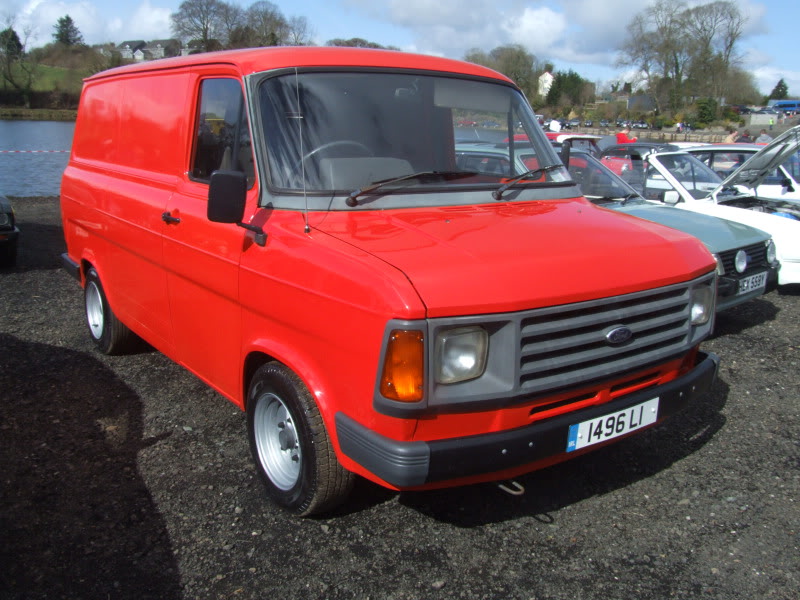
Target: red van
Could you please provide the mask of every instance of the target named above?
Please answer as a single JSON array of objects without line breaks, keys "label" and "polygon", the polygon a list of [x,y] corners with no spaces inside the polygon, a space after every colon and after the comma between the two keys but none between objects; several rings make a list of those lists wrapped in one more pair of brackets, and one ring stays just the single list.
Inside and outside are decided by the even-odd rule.
[{"label": "red van", "polygon": [[[124,353],[138,336],[182,365],[246,411],[250,446],[269,495],[280,505],[301,516],[323,511],[344,500],[357,474],[394,490],[423,489],[507,479],[583,453],[660,421],[704,393],[714,381],[718,359],[697,349],[713,327],[716,264],[700,241],[672,229],[595,207],[584,199],[544,135],[521,91],[508,78],[481,66],[435,57],[366,49],[281,47],[202,54],[137,64],[96,74],[84,82],[70,160],[63,177],[61,203],[67,250],[63,262],[83,285],[88,331],[102,353]],[[523,152],[536,154],[536,169],[523,173],[484,173],[456,168],[455,144],[466,121],[500,125],[477,133],[508,139],[509,164],[515,165],[515,134],[527,135]]]}]

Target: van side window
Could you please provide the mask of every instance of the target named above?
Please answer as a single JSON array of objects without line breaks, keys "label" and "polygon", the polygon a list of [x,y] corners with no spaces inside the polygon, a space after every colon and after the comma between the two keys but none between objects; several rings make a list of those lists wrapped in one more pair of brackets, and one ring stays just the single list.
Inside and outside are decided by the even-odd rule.
[{"label": "van side window", "polygon": [[201,82],[199,101],[198,117],[195,129],[194,151],[191,170],[191,179],[208,182],[212,173],[217,170],[233,170],[243,172],[247,175],[248,187],[252,187],[254,180],[254,167],[251,142],[240,82],[233,79],[207,79]]}]

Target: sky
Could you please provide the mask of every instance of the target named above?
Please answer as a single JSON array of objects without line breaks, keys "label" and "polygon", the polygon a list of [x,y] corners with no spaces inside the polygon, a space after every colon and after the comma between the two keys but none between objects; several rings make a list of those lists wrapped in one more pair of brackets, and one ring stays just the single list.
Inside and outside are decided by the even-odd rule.
[{"label": "sky", "polygon": [[[655,0],[494,0],[271,0],[285,17],[305,17],[310,25],[314,42],[319,45],[335,38],[359,38],[408,51],[460,59],[473,48],[488,52],[499,45],[519,44],[541,61],[551,62],[557,71],[573,70],[585,79],[599,83],[602,89],[612,82],[633,79],[625,69],[614,66],[620,43],[626,38],[626,28],[634,14],[631,5],[639,11]],[[51,42],[55,24],[61,16],[70,15],[88,44],[170,38],[170,15],[178,10],[181,0],[141,0],[121,3],[117,0],[2,0],[0,24],[4,28],[11,23],[22,39],[29,30],[28,49]],[[753,74],[758,89],[767,96],[781,78],[787,83],[790,97],[800,97],[800,64],[797,60],[797,28],[800,21],[800,2],[785,0],[735,0],[748,20],[739,47],[742,67]],[[247,8],[256,0],[228,0]]]}]

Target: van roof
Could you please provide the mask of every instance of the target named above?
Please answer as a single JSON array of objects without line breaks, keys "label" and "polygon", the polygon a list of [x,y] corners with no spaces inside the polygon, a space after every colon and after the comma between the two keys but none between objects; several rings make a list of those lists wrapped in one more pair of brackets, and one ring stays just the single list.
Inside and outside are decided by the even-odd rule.
[{"label": "van roof", "polygon": [[94,81],[118,75],[159,71],[211,64],[227,64],[239,67],[244,75],[276,69],[292,67],[380,67],[414,69],[447,72],[455,72],[470,75],[489,77],[511,82],[507,77],[491,69],[472,63],[439,57],[388,50],[342,47],[315,47],[282,46],[278,47],[254,48],[202,53],[178,57],[161,59],[133,64],[106,70],[89,77],[84,81]]}]

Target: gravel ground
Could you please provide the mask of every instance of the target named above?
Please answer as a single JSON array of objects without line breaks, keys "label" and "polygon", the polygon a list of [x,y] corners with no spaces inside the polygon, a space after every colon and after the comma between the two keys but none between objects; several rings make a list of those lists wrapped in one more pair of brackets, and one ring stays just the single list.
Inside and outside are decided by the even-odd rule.
[{"label": "gravel ground", "polygon": [[0,515],[0,598],[138,599],[350,599],[759,599],[796,600],[800,595],[800,402],[797,382],[800,359],[800,291],[777,291],[718,317],[715,337],[703,345],[723,358],[719,381],[706,399],[661,426],[565,464],[520,478],[527,492],[515,498],[489,484],[427,493],[392,493],[360,480],[349,504],[332,516],[302,520],[291,517],[266,502],[250,461],[243,413],[156,351],[109,358],[94,352],[83,322],[81,288],[60,267],[58,256],[64,249],[56,198],[15,200],[23,240],[17,269],[0,272],[0,449],[3,511]]}]

